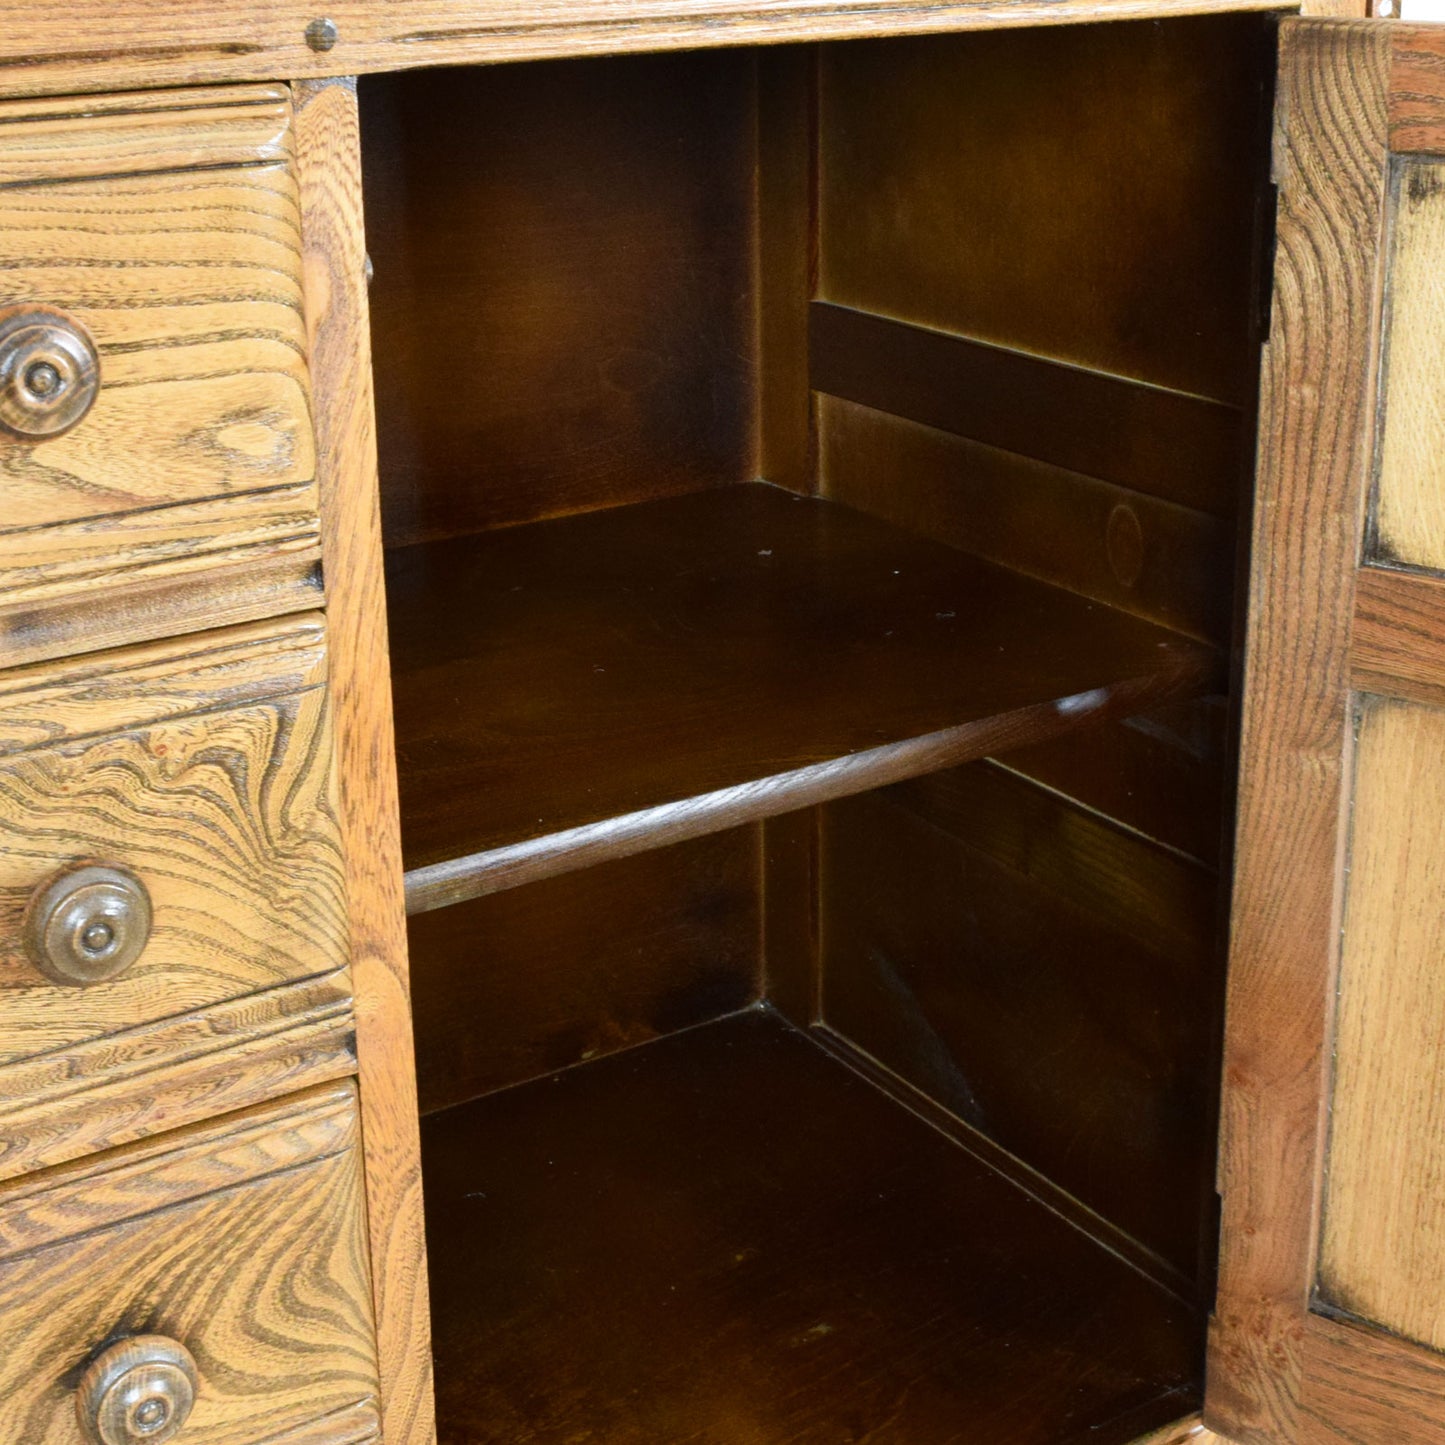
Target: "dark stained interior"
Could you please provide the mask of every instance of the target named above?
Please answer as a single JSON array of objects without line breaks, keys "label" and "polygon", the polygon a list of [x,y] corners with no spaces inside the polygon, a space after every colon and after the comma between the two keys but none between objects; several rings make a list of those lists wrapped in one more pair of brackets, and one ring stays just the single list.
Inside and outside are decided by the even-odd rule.
[{"label": "dark stained interior", "polygon": [[1119,1445],[1196,1407],[1215,1249],[1213,1184],[1234,750],[1232,690],[1268,244],[1271,21],[1246,15],[395,74],[361,81],[382,493],[442,1444],[949,1445]]}]

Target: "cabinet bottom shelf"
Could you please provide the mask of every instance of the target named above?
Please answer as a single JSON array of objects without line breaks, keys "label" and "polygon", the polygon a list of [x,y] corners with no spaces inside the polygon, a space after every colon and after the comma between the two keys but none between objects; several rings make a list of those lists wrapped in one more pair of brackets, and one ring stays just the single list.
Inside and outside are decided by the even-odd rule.
[{"label": "cabinet bottom shelf", "polygon": [[541,1442],[551,1445],[940,1445],[1120,1445],[1197,1408],[1201,1319],[768,1011],[757,1009],[431,1115],[422,1124],[441,1445]]}]

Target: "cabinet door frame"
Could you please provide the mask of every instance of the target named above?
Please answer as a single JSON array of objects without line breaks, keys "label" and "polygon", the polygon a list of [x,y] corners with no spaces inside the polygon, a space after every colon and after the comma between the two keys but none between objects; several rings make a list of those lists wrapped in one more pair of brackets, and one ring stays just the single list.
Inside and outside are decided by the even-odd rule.
[{"label": "cabinet door frame", "polygon": [[1205,1422],[1239,1443],[1438,1441],[1445,1432],[1445,1356],[1320,1303],[1317,1286],[1349,848],[1357,701],[1366,694],[1445,705],[1445,579],[1366,559],[1375,476],[1382,317],[1390,291],[1391,170],[1399,156],[1445,155],[1445,30],[1380,21],[1286,20],[1282,25],[1274,158],[1279,207],[1271,334],[1264,358],[1219,1169],[1222,1212],[1219,1291],[1210,1336]]}]

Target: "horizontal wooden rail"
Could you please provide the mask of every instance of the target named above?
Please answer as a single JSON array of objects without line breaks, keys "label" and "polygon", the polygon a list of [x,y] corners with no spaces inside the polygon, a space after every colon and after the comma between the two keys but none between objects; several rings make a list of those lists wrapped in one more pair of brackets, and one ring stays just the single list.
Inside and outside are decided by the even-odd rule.
[{"label": "horizontal wooden rail", "polygon": [[1221,403],[824,302],[814,302],[810,318],[811,384],[816,390],[983,443],[1205,511],[1217,511],[1219,497],[1235,491],[1219,480],[1240,475],[1247,432],[1242,410]]}]

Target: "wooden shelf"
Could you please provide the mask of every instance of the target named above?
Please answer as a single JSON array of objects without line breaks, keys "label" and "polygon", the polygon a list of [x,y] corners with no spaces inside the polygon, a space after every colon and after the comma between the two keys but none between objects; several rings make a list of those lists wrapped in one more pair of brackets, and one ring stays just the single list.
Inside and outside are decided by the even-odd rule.
[{"label": "wooden shelf", "polygon": [[827,502],[752,483],[393,551],[387,571],[408,908],[415,913],[597,861],[836,798],[1022,745],[1204,687],[1217,669],[1215,653],[1200,644]]},{"label": "wooden shelf", "polygon": [[809,1445],[856,1439],[946,1445],[963,1439],[1024,1445],[1119,1445],[1196,1409],[1203,1320],[767,1011],[757,1009],[424,1118],[423,1156],[441,1440],[543,1444],[640,1445],[682,1441]]}]

